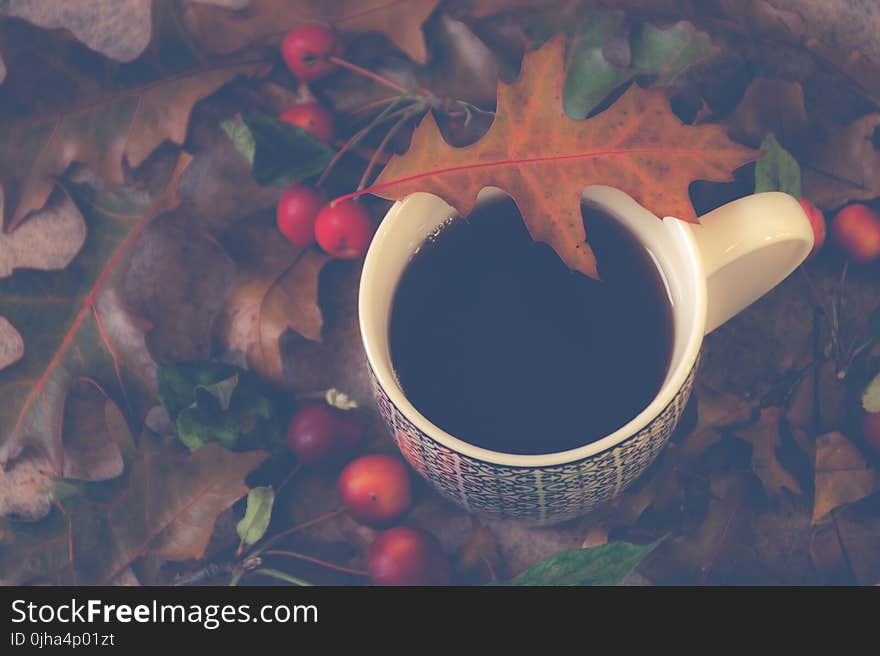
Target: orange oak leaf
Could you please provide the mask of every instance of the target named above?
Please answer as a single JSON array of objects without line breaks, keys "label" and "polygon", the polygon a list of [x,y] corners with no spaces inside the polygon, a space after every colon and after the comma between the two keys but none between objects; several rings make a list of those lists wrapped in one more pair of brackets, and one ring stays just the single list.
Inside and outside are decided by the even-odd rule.
[{"label": "orange oak leaf", "polygon": [[190,4],[183,19],[198,43],[211,52],[226,54],[258,42],[279,41],[286,31],[305,21],[319,21],[328,23],[344,33],[378,31],[386,34],[391,41],[418,63],[426,63],[427,51],[421,26],[438,4],[439,0],[311,0],[292,2],[285,0],[252,0],[248,7],[239,11],[203,4]]},{"label": "orange oak leaf", "polygon": [[687,126],[674,117],[665,92],[633,86],[607,110],[583,122],[569,119],[562,105],[564,38],[559,35],[525,57],[519,78],[511,84],[498,83],[496,118],[487,134],[475,144],[458,149],[444,142],[433,116],[429,112],[414,131],[410,151],[391,160],[373,186],[365,190],[394,201],[416,191],[436,193],[465,215],[473,208],[479,191],[486,186],[501,186],[515,201],[534,240],[548,243],[570,268],[597,278],[596,260],[587,242],[581,215],[581,191],[589,185],[605,184],[621,189],[656,214],[694,222],[698,221],[687,192],[692,180],[728,181],[736,168],[759,157],[761,153],[730,141],[720,125]]}]

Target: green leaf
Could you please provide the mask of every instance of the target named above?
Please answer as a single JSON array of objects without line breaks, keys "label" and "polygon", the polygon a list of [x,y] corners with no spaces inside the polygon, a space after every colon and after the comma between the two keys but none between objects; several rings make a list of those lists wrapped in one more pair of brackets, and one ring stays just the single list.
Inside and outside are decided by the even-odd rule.
[{"label": "green leaf", "polygon": [[880,374],[878,374],[869,384],[862,395],[861,402],[863,409],[869,413],[876,413],[880,412]]},{"label": "green leaf", "polygon": [[221,127],[230,139],[236,149],[252,167],[253,164],[256,146],[252,132],[245,124],[240,115],[237,115],[231,119],[221,122]]},{"label": "green leaf", "polygon": [[573,549],[560,552],[534,565],[502,585],[515,586],[606,586],[617,585],[663,540],[661,539],[645,547],[624,542],[614,542],[598,547],[587,549]]},{"label": "green leaf", "polygon": [[[335,149],[318,139],[302,128],[263,114],[253,113],[242,117],[242,125],[225,125],[224,129],[238,149],[252,164],[251,175],[258,184],[283,186],[309,178],[322,172],[336,153]],[[249,141],[253,141],[253,151],[251,155]]]},{"label": "green leaf", "polygon": [[681,21],[667,28],[660,28],[648,23],[642,24],[635,34],[631,42],[632,66],[639,74],[657,76],[654,85],[667,86],[673,82],[675,78],[695,63],[715,53],[716,49],[712,44],[708,34],[698,31],[689,21]]},{"label": "green leaf", "polygon": [[176,426],[178,438],[192,452],[211,442],[217,442],[232,450],[244,450],[258,448],[272,449],[282,442],[283,433],[274,395],[253,373],[227,364],[215,362],[191,362],[160,365],[158,377],[159,397]]},{"label": "green leaf", "polygon": [[791,195],[799,200],[801,196],[801,173],[799,165],[792,155],[785,150],[778,142],[772,134],[765,138],[760,147],[765,156],[757,162],[755,172],[755,193],[770,191],[780,191]]},{"label": "green leaf", "polygon": [[573,38],[569,46],[569,63],[565,78],[563,93],[564,110],[572,119],[583,120],[615,88],[632,77],[634,73],[629,69],[615,66],[608,62],[603,51],[603,46],[620,31],[624,16],[619,12],[600,12],[589,16],[585,25]]},{"label": "green leaf", "polygon": [[252,488],[248,494],[245,515],[236,526],[236,530],[243,546],[248,546],[256,543],[264,536],[270,522],[275,496],[273,488],[266,486]]},{"label": "green leaf", "polygon": [[214,530],[217,517],[248,491],[244,478],[266,458],[265,452],[234,453],[212,444],[192,455],[161,445],[145,435],[141,437],[139,451],[127,473],[112,481],[79,484],[80,494],[59,495],[52,514],[38,522],[16,522],[0,519],[0,584],[17,585],[37,581],[48,581],[57,585],[108,585],[137,559],[146,556],[160,561],[202,558]]}]

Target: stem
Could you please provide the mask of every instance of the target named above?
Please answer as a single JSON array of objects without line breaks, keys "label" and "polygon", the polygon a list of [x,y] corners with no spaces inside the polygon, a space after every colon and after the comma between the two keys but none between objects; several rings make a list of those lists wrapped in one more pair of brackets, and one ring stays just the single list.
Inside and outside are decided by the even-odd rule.
[{"label": "stem", "polygon": [[481,555],[481,560],[484,564],[489,574],[491,581],[494,582],[498,580],[495,570],[490,561],[487,557]]},{"label": "stem", "polygon": [[278,542],[282,538],[332,518],[345,512],[345,508],[341,507],[330,512],[294,526],[283,531],[277,534],[265,542],[260,548],[255,550],[252,555],[255,556],[261,554]]},{"label": "stem", "polygon": [[800,265],[799,270],[808,288],[808,290],[814,305],[823,314],[827,314],[826,308],[821,296],[818,291],[805,265]]},{"label": "stem", "polygon": [[357,187],[359,191],[365,188],[374,170],[379,158],[386,148],[392,138],[399,130],[415,113],[408,108],[391,127],[378,145],[374,154],[370,159]]},{"label": "stem", "polygon": [[371,71],[339,57],[330,55],[328,61],[372,80],[387,87],[395,90],[401,93],[405,93],[410,89],[386,77]]},{"label": "stem", "polygon": [[337,152],[327,165],[315,184],[319,187],[325,182],[329,173],[339,161],[345,153],[352,149],[361,139],[375,127],[389,119],[408,111],[409,107],[405,107],[395,111],[388,112],[394,105],[393,103],[384,111],[366,126],[354,134]]},{"label": "stem", "polygon": [[306,561],[330,569],[358,576],[369,576],[367,571],[354,569],[328,562],[302,553],[286,550],[270,550],[263,553],[268,556],[273,555],[282,556],[286,556]]},{"label": "stem", "polygon": [[256,575],[262,575],[274,578],[302,587],[312,587],[312,584],[304,580],[287,574],[281,571],[269,568],[261,568],[253,571],[252,573]]},{"label": "stem", "polygon": [[397,95],[398,96],[391,96],[373,101],[366,104],[351,111],[350,114],[354,116],[364,114],[384,106],[395,102],[399,100],[401,96]]},{"label": "stem", "polygon": [[297,463],[290,472],[287,476],[278,487],[275,492],[276,498],[284,488],[295,475],[300,471],[302,467],[302,463]]}]

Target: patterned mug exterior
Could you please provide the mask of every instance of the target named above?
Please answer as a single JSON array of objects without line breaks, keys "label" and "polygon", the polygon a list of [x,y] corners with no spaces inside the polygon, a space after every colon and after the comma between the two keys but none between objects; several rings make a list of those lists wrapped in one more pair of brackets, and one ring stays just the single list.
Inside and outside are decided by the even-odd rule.
[{"label": "patterned mug exterior", "polygon": [[396,407],[370,370],[374,393],[379,411],[398,448],[412,467],[442,494],[466,510],[494,517],[519,519],[538,524],[556,523],[582,515],[601,503],[615,497],[641,475],[656,458],[675,429],[690,396],[697,367],[695,362],[684,384],[669,404],[641,430],[614,446],[576,461],[554,466],[534,467],[514,467],[488,462],[453,451],[419,429]]},{"label": "patterned mug exterior", "polygon": [[[701,217],[701,225],[690,225],[671,217],[658,218],[622,191],[600,185],[584,189],[583,201],[600,205],[626,226],[648,249],[663,272],[673,310],[674,336],[670,369],[657,397],[635,418],[615,432],[571,451],[531,456],[500,453],[473,446],[443,431],[411,405],[394,374],[388,339],[388,321],[396,285],[414,251],[456,212],[440,198],[424,193],[415,193],[391,207],[372,241],[362,272],[358,306],[361,332],[379,411],[407,462],[445,496],[472,512],[545,524],[571,519],[618,495],[650,466],[670,437],[690,397],[703,337],[774,287],[801,263],[813,246],[813,230],[798,202],[786,194],[770,192],[738,199]],[[488,187],[480,192],[478,203],[504,192]]]}]

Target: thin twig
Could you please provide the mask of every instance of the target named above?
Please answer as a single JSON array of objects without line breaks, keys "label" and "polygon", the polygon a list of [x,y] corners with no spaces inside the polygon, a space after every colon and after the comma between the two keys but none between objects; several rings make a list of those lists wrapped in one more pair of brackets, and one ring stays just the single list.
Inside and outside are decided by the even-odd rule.
[{"label": "thin twig", "polygon": [[302,467],[302,463],[297,463],[291,470],[287,476],[281,483],[278,487],[275,492],[276,498],[284,488],[295,475],[300,471]]},{"label": "thin twig", "polygon": [[364,68],[337,56],[329,56],[328,61],[363,76],[387,87],[403,93],[409,92],[408,88],[386,77]]},{"label": "thin twig", "polygon": [[384,153],[388,145],[393,137],[405,123],[417,113],[408,108],[407,111],[400,115],[400,118],[390,128],[377,147],[373,157],[371,157],[359,182],[357,189],[361,190],[365,188],[378,162],[379,156]]},{"label": "thin twig", "polygon": [[347,567],[328,562],[312,556],[293,551],[285,550],[270,550],[264,552],[264,555],[269,556],[273,555],[290,557],[302,560],[330,569],[358,576],[369,576],[368,572]]},{"label": "thin twig", "polygon": [[294,577],[279,570],[268,568],[261,568],[253,571],[252,573],[256,575],[262,575],[267,576],[281,580],[291,584],[303,587],[310,587],[314,585],[300,578]]},{"label": "thin twig", "polygon": [[372,101],[350,111],[349,114],[353,116],[357,116],[368,113],[374,110],[397,101],[401,97],[398,95],[396,96],[391,96]]},{"label": "thin twig", "polygon": [[253,551],[252,555],[255,556],[264,552],[283,538],[296,532],[300,531],[337,516],[345,511],[345,507],[340,508],[289,528],[275,535],[258,548]]}]

